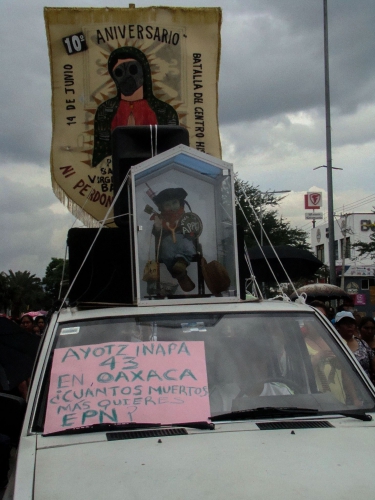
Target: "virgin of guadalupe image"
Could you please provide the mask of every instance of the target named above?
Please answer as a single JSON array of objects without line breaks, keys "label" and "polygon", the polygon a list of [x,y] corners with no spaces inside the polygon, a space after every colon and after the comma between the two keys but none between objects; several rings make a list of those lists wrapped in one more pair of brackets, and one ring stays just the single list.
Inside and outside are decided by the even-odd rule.
[{"label": "virgin of guadalupe image", "polygon": [[106,157],[111,155],[111,132],[118,126],[157,125],[179,125],[178,114],[173,107],[157,98],[153,95],[151,73],[148,61],[144,53],[135,47],[121,47],[111,53],[108,60],[108,71],[117,88],[117,95],[99,105],[96,112],[94,122],[94,145],[92,161],[92,167],[96,166]]}]

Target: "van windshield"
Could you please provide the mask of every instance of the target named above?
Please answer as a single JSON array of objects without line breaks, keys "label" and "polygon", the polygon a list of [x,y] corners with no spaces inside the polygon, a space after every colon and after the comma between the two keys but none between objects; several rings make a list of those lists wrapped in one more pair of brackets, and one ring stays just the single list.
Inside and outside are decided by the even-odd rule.
[{"label": "van windshield", "polygon": [[39,405],[36,418],[37,428],[47,434],[77,428],[85,429],[96,424],[112,424],[143,423],[167,425],[206,421],[211,417],[228,412],[258,408],[313,408],[320,412],[368,411],[374,409],[374,399],[347,354],[315,313],[266,313],[212,314],[184,314],[144,315],[88,320],[60,324],[41,396],[45,403]]}]

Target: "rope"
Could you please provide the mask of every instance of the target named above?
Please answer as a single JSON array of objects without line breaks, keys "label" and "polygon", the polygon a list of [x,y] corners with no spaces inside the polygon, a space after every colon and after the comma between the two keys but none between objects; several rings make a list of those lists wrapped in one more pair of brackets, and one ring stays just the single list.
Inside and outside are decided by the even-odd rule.
[{"label": "rope", "polygon": [[265,259],[270,271],[279,287],[280,287],[280,285],[268,261],[260,244],[260,243],[257,238],[250,223],[247,218],[241,205],[239,202],[238,198],[236,196],[236,200],[245,219],[251,232]]},{"label": "rope", "polygon": [[[62,308],[65,303],[74,284],[86,261],[100,233],[104,226],[108,223],[110,223],[106,221],[112,221],[116,218],[127,214],[122,214],[115,216],[109,217],[110,212],[114,206],[130,174],[130,169],[126,175],[104,218],[103,220],[99,221],[99,228],[97,233],[82,263],[70,285],[66,294],[62,302],[58,311],[58,314],[60,314]],[[154,150],[153,137],[153,126],[150,124],[151,157],[157,154],[157,125],[155,125],[155,148]],[[92,187],[87,195],[84,203],[81,208],[83,210],[93,190]],[[64,276],[67,253],[67,245],[66,243],[65,252],[64,262],[63,269],[63,275]],[[59,299],[61,298],[63,276],[60,284]],[[157,254],[159,253],[161,238],[160,238],[158,243]],[[72,229],[78,219],[77,216],[71,227]]]},{"label": "rope", "polygon": [[[242,192],[245,199],[249,205],[257,221],[260,225],[260,227],[267,239],[274,253],[292,288],[295,293],[299,298],[299,295],[296,289],[284,267],[273,245],[269,238],[267,233],[264,229],[262,224],[259,219],[257,214],[250,200],[244,190],[242,186],[241,188]],[[272,269],[270,264],[267,259],[260,244],[254,233],[248,220],[245,215],[243,210],[238,200],[237,201],[248,225],[251,230],[254,237],[260,249],[275,280],[279,288],[281,288],[280,284],[277,279]],[[287,297],[284,293],[283,296]]]},{"label": "rope", "polygon": [[[113,221],[118,218],[121,217],[126,216],[131,214],[128,212],[126,213],[124,213],[114,216],[108,218],[105,223],[107,225],[111,223],[110,221]],[[97,222],[101,223],[105,220],[103,219]]]},{"label": "rope", "polygon": [[[263,299],[263,295],[259,286],[256,280],[255,274],[254,274],[246,245],[244,245],[245,260],[250,272],[250,277],[247,281],[251,282],[252,284],[252,288],[251,293],[254,295]],[[248,286],[246,282],[245,286],[245,290],[246,288],[246,291]]]},{"label": "rope", "polygon": [[62,302],[58,311],[58,316],[60,313],[62,308],[65,303],[74,284],[86,261],[98,237],[105,224],[110,212],[114,206],[125,184],[128,179],[130,173],[130,169],[126,175],[116,195],[103,220],[89,249],[82,263],[70,285],[66,294]]},{"label": "rope", "polygon": [[[94,188],[91,188],[87,195],[83,204],[81,208],[81,210],[84,210],[84,208],[89,199],[89,198],[91,194],[94,190]],[[78,219],[78,217],[76,217],[70,229],[72,229],[76,223]]]},{"label": "rope", "polygon": [[61,279],[60,284],[59,292],[58,296],[58,300],[60,300],[61,296],[63,283],[65,271],[66,264],[67,258],[67,252],[68,246],[66,242],[65,249],[65,253],[63,267]]},{"label": "rope", "polygon": [[[67,242],[65,246],[65,251],[63,267],[59,290],[58,299],[59,301],[61,298],[62,289],[64,277],[66,264],[68,247]],[[81,208],[83,211],[86,204],[89,199],[89,197],[94,190],[94,188],[91,188],[91,189],[87,195],[85,200]],[[78,219],[78,217],[76,217],[71,226],[70,229],[72,229],[76,223]],[[81,227],[85,226],[85,224],[84,223]]]},{"label": "rope", "polygon": [[[257,221],[260,225],[261,229],[266,237],[275,255],[285,274],[286,275],[289,282],[297,296],[298,296],[298,294],[294,286],[279,257],[272,243],[269,238],[267,233],[264,229],[263,225],[260,221],[252,205],[243,188],[242,186],[242,191],[244,196],[253,212],[254,215]],[[276,278],[266,257],[262,249],[261,249],[264,257],[265,257],[269,267],[279,287],[280,288],[281,288],[279,283]]]}]

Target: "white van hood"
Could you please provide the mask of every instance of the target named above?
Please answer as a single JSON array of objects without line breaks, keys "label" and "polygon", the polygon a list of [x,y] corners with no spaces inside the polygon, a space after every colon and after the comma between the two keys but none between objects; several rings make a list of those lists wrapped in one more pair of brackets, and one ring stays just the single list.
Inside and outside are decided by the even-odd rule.
[{"label": "white van hood", "polygon": [[201,498],[246,500],[250,499],[310,499],[341,500],[368,495],[371,489],[375,443],[375,435],[367,427],[374,427],[372,422],[366,423],[349,419],[333,419],[334,428],[260,431],[253,422],[220,424],[212,431],[189,431],[188,435],[112,441],[107,441],[104,434],[43,438],[38,438],[34,492],[34,500],[70,500],[76,498],[83,500],[103,499],[108,500],[126,498],[148,500],[196,500]]}]

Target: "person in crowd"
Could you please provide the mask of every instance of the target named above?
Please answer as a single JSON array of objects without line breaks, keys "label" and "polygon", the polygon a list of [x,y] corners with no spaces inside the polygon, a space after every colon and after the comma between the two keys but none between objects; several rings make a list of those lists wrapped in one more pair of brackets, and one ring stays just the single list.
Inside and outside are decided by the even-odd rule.
[{"label": "person in crowd", "polygon": [[353,301],[349,298],[344,298],[342,303],[338,306],[337,311],[338,312],[346,311],[351,312],[353,311]]},{"label": "person in crowd", "polygon": [[[307,322],[301,329],[316,377],[318,383],[318,387],[321,392],[331,392],[330,382],[334,390],[337,385],[337,376],[335,368],[334,359],[335,357],[329,346],[321,336],[314,324]],[[320,310],[325,316],[328,308],[321,301],[314,301],[308,305],[310,305]]]},{"label": "person in crowd", "polygon": [[[365,316],[367,317],[362,317],[360,322],[358,326],[359,330],[360,338],[367,343],[374,353],[375,357],[375,321],[373,317]],[[375,371],[371,375],[371,380],[375,386]]]},{"label": "person in crowd", "polygon": [[33,328],[33,333],[38,336],[41,336],[39,328],[35,323],[34,321]]},{"label": "person in crowd", "polygon": [[332,306],[328,306],[328,314],[327,316],[330,321],[334,324],[334,320],[335,316],[336,313],[334,308]]},{"label": "person in crowd", "polygon": [[346,343],[370,379],[372,379],[373,375],[375,372],[375,358],[373,350],[369,346],[366,341],[358,338],[356,321],[353,315],[350,311],[341,311],[336,314],[335,321],[335,326],[339,333]]},{"label": "person in crowd", "polygon": [[24,314],[21,318],[20,323],[20,327],[25,331],[33,336],[37,337],[39,341],[41,336],[39,329],[39,328],[35,323],[33,319],[33,317],[28,314]]},{"label": "person in crowd", "polygon": [[33,319],[30,315],[26,314],[24,314],[21,318],[20,325],[23,329],[30,333],[33,333],[33,329],[34,325]]},{"label": "person in crowd", "polygon": [[37,316],[36,316],[34,320],[35,325],[39,328],[39,334],[42,336],[44,333],[46,326],[46,320],[45,316],[41,315]]},{"label": "person in crowd", "polygon": [[354,310],[353,315],[356,321],[357,327],[358,329],[362,318],[361,314],[357,311],[355,311]]},{"label": "person in crowd", "polygon": [[313,300],[309,305],[319,310],[324,316],[328,317],[328,308],[325,304],[324,302],[317,300]]},{"label": "person in crowd", "polygon": [[374,352],[375,352],[375,322],[374,318],[367,316],[366,317],[362,317],[360,322],[359,325],[359,331],[361,339],[365,341]]}]

